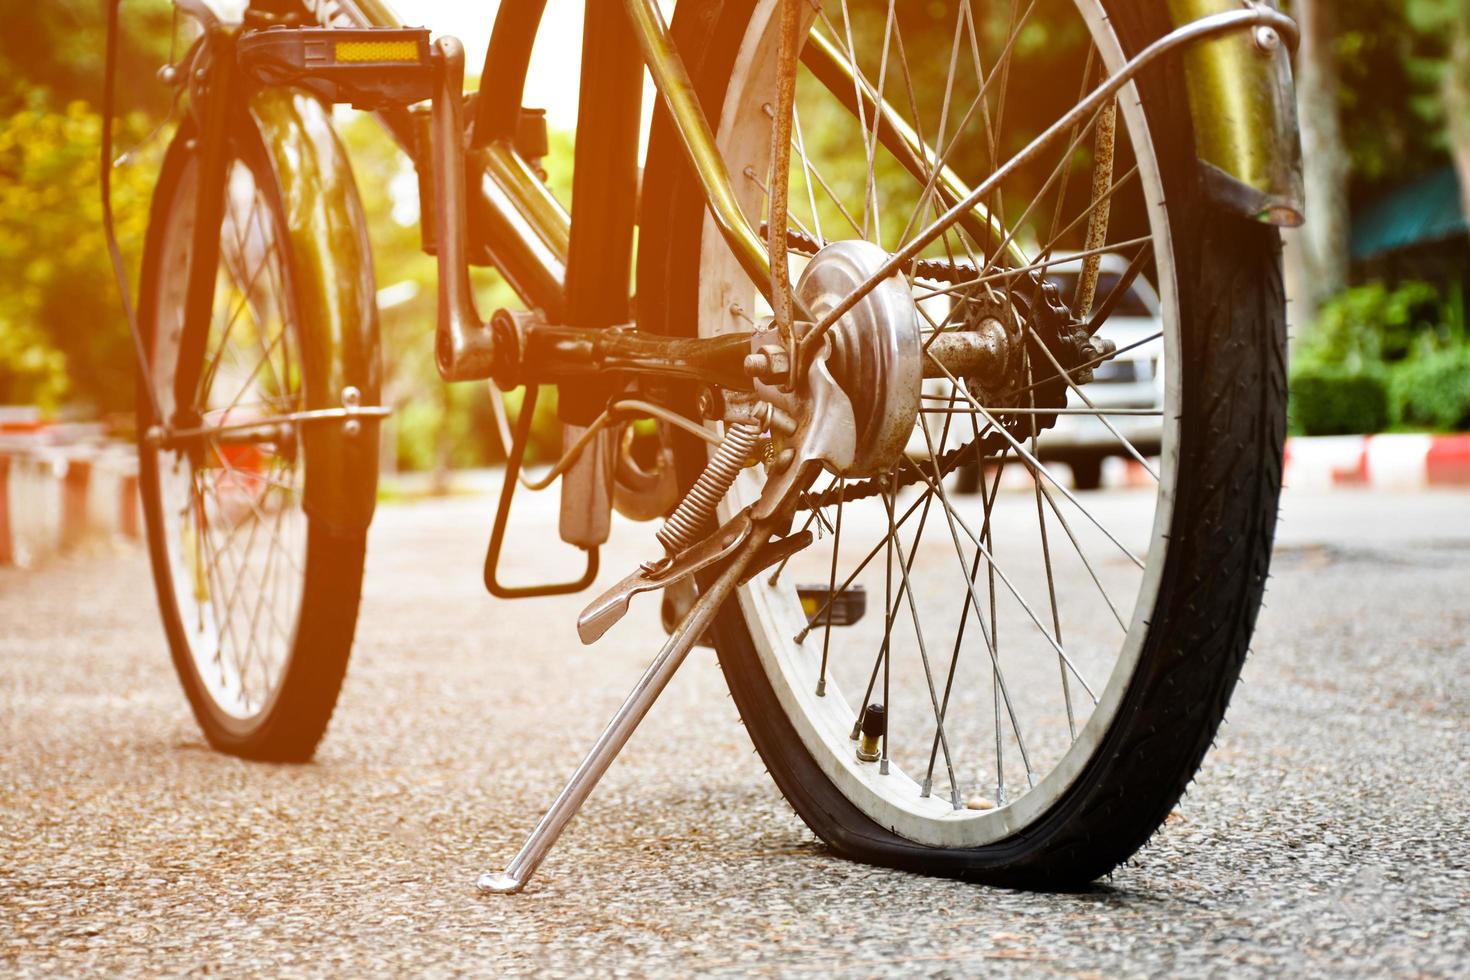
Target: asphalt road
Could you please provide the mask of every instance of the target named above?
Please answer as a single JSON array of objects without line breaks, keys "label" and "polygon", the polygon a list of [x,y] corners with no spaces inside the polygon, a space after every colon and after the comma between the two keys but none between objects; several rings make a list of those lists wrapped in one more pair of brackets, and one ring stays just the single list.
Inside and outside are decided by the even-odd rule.
[{"label": "asphalt road", "polygon": [[[310,766],[243,764],[204,747],[168,665],[142,553],[65,560],[35,572],[0,571],[0,973],[41,976],[120,972],[337,975],[402,973],[970,975],[984,973],[1466,976],[1470,958],[1470,494],[1389,495],[1287,495],[1278,556],[1254,651],[1218,745],[1180,809],[1141,855],[1090,891],[1065,896],[1016,893],[867,868],[831,857],[786,806],[752,754],[710,651],[696,651],[525,895],[480,898],[473,877],[509,857],[638,674],[658,635],[655,604],[645,601],[598,647],[581,648],[571,627],[581,597],[511,604],[489,600],[478,583],[491,502],[481,497],[383,507],[374,529],[358,646],[332,730]],[[562,571],[560,545],[542,546],[555,514],[543,505],[514,551],[519,574]],[[647,549],[641,535],[604,557],[604,579],[620,576]]]}]

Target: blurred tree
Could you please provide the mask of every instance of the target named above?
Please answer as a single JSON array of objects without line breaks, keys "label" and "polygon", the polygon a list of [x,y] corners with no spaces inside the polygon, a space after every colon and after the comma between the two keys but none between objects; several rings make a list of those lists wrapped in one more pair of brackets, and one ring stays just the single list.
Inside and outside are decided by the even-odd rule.
[{"label": "blurred tree", "polygon": [[1449,55],[1442,82],[1443,100],[1451,153],[1459,179],[1462,213],[1470,216],[1470,3],[1464,3],[1455,12],[1452,4],[1449,31]]},{"label": "blurred tree", "polygon": [[[132,351],[100,229],[101,211],[97,188],[98,150],[102,121],[85,103],[74,102],[62,112],[23,107],[0,121],[0,278],[6,285],[0,293],[0,403],[36,403],[52,410],[64,401],[98,412],[124,412],[132,409]],[[161,143],[153,143],[129,165],[114,171],[114,194],[119,237],[126,255],[135,260],[140,253],[147,220],[147,207]],[[146,117],[137,112],[119,122],[118,139],[123,147],[139,141],[150,125]]]},{"label": "blurred tree", "polygon": [[[491,410],[488,385],[448,384],[440,379],[433,358],[433,333],[437,308],[437,261],[420,250],[417,177],[413,164],[371,114],[338,110],[339,131],[347,144],[370,229],[380,299],[385,403],[393,407],[394,456],[400,468],[434,471],[438,490],[446,489],[450,469],[485,465],[503,457]],[[529,455],[532,462],[558,452],[561,429],[555,418],[555,390],[543,394],[537,405]],[[479,309],[485,314],[499,307],[520,307],[518,299],[494,269],[470,269]],[[551,187],[562,201],[570,199],[572,138],[563,132],[550,133],[551,153],[545,162]],[[519,391],[505,396],[513,415],[520,403]]]},{"label": "blurred tree", "polygon": [[[100,99],[105,37],[105,7],[96,0],[57,0],[53,2],[7,6],[5,31],[0,32],[0,277],[7,285],[0,297],[0,402],[35,403],[51,410],[66,402],[91,411],[130,410],[133,359],[100,229],[97,176],[101,121],[93,107]],[[124,11],[119,57],[119,113],[115,135],[119,152],[138,145],[167,111],[170,93],[152,77],[170,54],[173,14],[168,0],[129,0]],[[134,261],[141,250],[150,190],[161,142],[153,141],[113,174],[118,231],[125,255]]]},{"label": "blurred tree", "polygon": [[1300,234],[1304,274],[1298,280],[1304,294],[1297,298],[1308,321],[1324,299],[1338,292],[1346,285],[1349,262],[1350,214],[1348,196],[1351,158],[1345,142],[1338,108],[1340,87],[1335,46],[1339,6],[1330,0],[1296,0],[1295,10],[1301,29],[1301,42],[1297,54],[1297,94],[1302,144],[1308,222]]},{"label": "blurred tree", "polygon": [[[105,52],[106,0],[48,0],[36,3],[9,3],[5,5],[5,28],[0,33],[0,115],[8,116],[24,106],[60,111],[75,101],[99,103]],[[120,26],[118,99],[120,111],[141,110],[159,118],[167,110],[169,91],[151,82],[158,68],[169,60],[171,50],[183,51],[184,40],[174,41],[175,16],[170,0],[125,0],[121,11]]]}]

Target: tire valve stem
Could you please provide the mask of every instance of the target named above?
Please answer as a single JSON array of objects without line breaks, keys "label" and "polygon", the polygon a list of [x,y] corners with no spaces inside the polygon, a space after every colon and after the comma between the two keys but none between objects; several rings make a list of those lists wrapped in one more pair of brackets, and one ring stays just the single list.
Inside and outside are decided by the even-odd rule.
[{"label": "tire valve stem", "polygon": [[856,755],[858,760],[864,762],[878,761],[880,754],[880,740],[886,733],[886,712],[883,704],[871,703],[865,709],[861,720]]}]

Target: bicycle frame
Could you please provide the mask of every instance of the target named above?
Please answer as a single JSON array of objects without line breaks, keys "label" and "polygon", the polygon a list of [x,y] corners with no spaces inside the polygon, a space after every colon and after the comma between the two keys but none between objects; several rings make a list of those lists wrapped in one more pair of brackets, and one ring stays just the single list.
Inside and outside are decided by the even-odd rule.
[{"label": "bicycle frame", "polygon": [[[600,369],[699,378],[710,384],[744,387],[737,347],[728,344],[692,358],[688,346],[677,356],[659,356],[661,338],[612,335],[597,340],[574,333],[632,325],[630,289],[637,193],[641,73],[646,64],[702,187],[715,225],[753,283],[770,299],[770,260],[764,239],[739,207],[721,154],[656,0],[588,4],[584,34],[576,147],[599,166],[574,169],[572,215],[555,199],[516,146],[527,66],[546,0],[504,0],[497,11],[474,109],[473,134],[464,163],[470,191],[460,203],[435,186],[432,197],[452,199],[434,224],[436,237],[462,222],[469,233],[468,250],[478,262],[495,265],[527,306],[540,311],[542,324],[567,329],[529,344],[504,383],[554,382]],[[1299,170],[1291,116],[1280,97],[1284,50],[1243,62],[1239,52],[1253,43],[1240,35],[1254,28],[1257,48],[1269,33],[1291,23],[1269,6],[1234,0],[1168,0],[1182,47],[1191,47],[1190,91],[1196,103],[1224,105],[1229,113],[1198,113],[1197,142],[1218,201],[1252,208],[1258,219],[1289,224],[1299,216]],[[310,0],[314,15],[324,27],[401,27],[400,22],[382,0]],[[979,195],[946,172],[938,184],[955,223],[1002,242],[1010,237],[979,206]],[[461,332],[486,328],[469,301],[467,282],[457,290],[457,259],[446,268],[442,260],[441,320],[459,318]],[[879,131],[885,145],[912,171],[924,167],[928,153],[895,116]],[[428,173],[413,116],[402,108],[379,112],[392,134],[418,158],[421,174]],[[821,44],[808,45],[802,60],[820,77],[848,70]],[[588,420],[607,395],[593,388],[568,399],[563,418]],[[441,371],[452,380],[489,376],[484,356],[469,370],[456,370],[440,356]],[[200,283],[191,311],[204,309],[208,285]],[[1192,31],[1212,17],[1222,22],[1213,29]],[[204,0],[180,0],[187,7],[206,7]],[[816,16],[806,9],[803,28]]]}]

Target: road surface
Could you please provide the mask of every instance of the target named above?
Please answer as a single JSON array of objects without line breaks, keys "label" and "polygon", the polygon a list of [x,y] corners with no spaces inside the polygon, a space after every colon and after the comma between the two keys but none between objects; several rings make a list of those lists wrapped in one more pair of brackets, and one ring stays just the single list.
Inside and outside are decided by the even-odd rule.
[{"label": "road surface", "polygon": [[[1287,494],[1279,549],[1254,651],[1215,751],[1169,824],[1132,862],[1084,894],[1028,895],[873,869],[831,857],[784,804],[751,751],[710,651],[697,650],[525,894],[511,899],[478,897],[473,877],[510,856],[639,673],[659,635],[655,603],[645,601],[599,646],[577,644],[572,622],[585,597],[509,603],[490,600],[478,582],[493,501],[481,496],[383,507],[373,530],[357,652],[331,730],[310,766],[251,765],[208,751],[168,666],[144,557],[138,550],[0,573],[0,972],[23,975],[199,973],[346,976],[383,973],[956,975],[1375,974],[1466,976],[1470,958],[1470,494]],[[551,531],[555,504],[527,504],[531,528],[509,547],[521,575],[569,571]],[[604,580],[621,576],[647,549],[647,531],[604,555]]]}]

